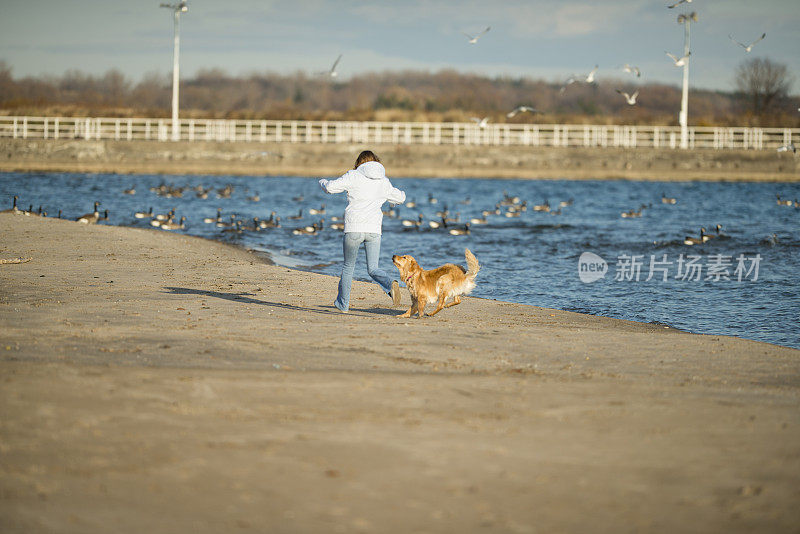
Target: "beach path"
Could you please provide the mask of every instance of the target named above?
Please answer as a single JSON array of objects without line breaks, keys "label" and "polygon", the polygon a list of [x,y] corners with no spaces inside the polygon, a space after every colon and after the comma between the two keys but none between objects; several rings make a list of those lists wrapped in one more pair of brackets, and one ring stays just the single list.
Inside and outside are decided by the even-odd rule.
[{"label": "beach path", "polygon": [[800,519],[800,351],[742,339],[679,332],[671,328],[474,298],[428,319],[403,319],[375,284],[354,282],[350,315],[332,308],[338,278],[282,268],[234,246],[157,230],[87,225],[32,216],[0,214],[0,259],[31,258],[27,263],[0,263],[0,529],[4,532],[550,532],[797,532]]}]

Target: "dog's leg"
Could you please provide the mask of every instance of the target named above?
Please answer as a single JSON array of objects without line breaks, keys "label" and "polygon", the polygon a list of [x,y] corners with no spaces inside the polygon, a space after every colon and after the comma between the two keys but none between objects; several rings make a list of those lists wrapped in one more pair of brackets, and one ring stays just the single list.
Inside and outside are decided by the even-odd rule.
[{"label": "dog's leg", "polygon": [[460,304],[461,300],[459,295],[455,295],[454,298],[453,302],[449,303],[444,305],[445,308],[447,308]]},{"label": "dog's leg", "polygon": [[436,310],[429,315],[433,316],[439,312],[445,307],[444,303],[447,297],[443,292],[440,296],[439,301],[438,301]]},{"label": "dog's leg", "polygon": [[411,307],[404,313],[396,316],[398,317],[407,318],[411,316],[415,311],[416,306],[417,308],[417,300],[416,298],[412,296],[412,302]]}]

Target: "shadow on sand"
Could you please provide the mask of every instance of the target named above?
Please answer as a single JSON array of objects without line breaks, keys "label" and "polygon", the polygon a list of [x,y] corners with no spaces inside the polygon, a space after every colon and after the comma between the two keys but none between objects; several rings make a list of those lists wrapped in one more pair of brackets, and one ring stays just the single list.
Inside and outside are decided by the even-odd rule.
[{"label": "shadow on sand", "polygon": [[[247,304],[262,305],[291,310],[333,315],[344,315],[338,309],[331,305],[315,307],[302,306],[291,304],[266,301],[255,298],[256,294],[243,292],[238,293],[196,289],[180,287],[164,287],[167,293],[178,295],[196,295],[217,298]],[[380,308],[350,308],[350,315],[362,313],[364,314],[393,316],[402,312],[394,309]]]}]

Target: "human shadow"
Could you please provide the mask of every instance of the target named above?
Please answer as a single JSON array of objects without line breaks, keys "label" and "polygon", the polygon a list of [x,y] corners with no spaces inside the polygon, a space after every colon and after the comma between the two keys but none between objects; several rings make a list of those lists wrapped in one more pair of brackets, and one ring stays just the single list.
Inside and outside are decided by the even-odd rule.
[{"label": "human shadow", "polygon": [[[333,306],[310,307],[278,302],[272,302],[255,298],[256,294],[245,292],[225,292],[179,287],[163,286],[167,293],[178,295],[194,295],[211,297],[241,303],[268,306],[285,309],[299,311],[331,315],[342,315],[340,311]],[[371,314],[390,315],[395,314],[397,310],[381,308],[375,308],[355,309],[351,308],[351,312],[359,312]]]}]

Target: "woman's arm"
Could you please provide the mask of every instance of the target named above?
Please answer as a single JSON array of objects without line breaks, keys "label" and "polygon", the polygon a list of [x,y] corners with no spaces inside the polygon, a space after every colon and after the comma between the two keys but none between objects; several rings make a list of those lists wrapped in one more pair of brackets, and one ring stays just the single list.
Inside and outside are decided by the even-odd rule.
[{"label": "woman's arm", "polygon": [[350,181],[350,173],[354,171],[349,171],[337,179],[333,180],[321,179],[319,182],[321,188],[330,194],[340,193],[346,191]]},{"label": "woman's arm", "polygon": [[406,201],[406,195],[403,191],[396,188],[392,186],[390,181],[387,178],[386,183],[387,185],[385,194],[387,201],[394,205],[402,203]]}]

